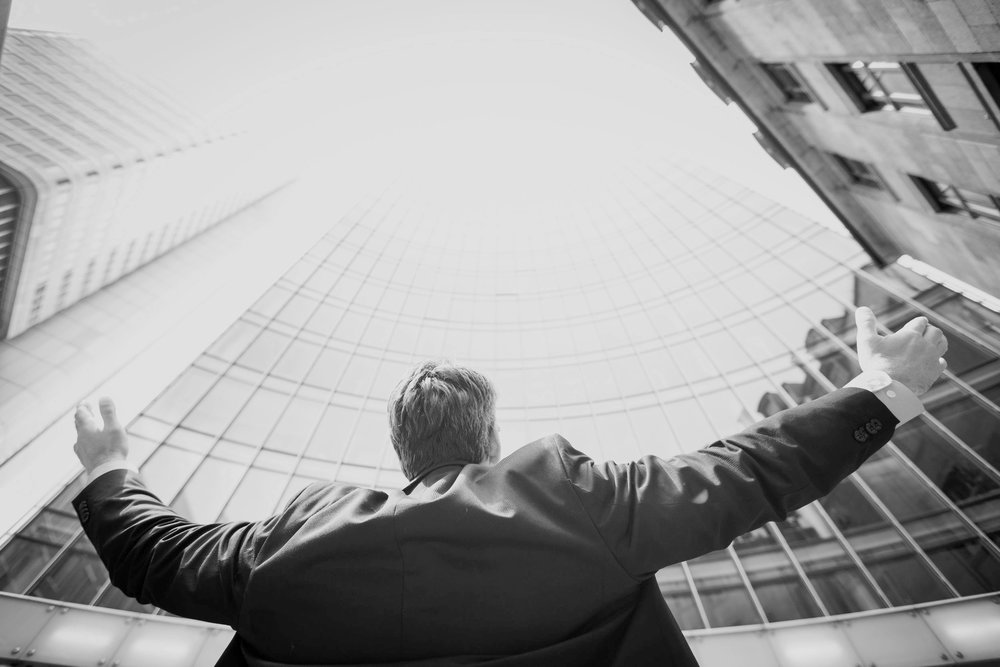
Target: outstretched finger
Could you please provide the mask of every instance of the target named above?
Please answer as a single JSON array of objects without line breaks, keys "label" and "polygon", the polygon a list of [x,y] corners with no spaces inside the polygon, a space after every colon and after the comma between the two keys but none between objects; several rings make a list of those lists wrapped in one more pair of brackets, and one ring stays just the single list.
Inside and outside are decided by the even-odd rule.
[{"label": "outstretched finger", "polygon": [[97,424],[93,412],[88,403],[82,403],[78,405],[74,415],[74,419],[77,429],[86,428],[97,429]]},{"label": "outstretched finger", "polygon": [[102,397],[99,401],[100,411],[104,422],[104,426],[106,430],[119,428],[120,426],[116,411],[116,407],[113,401],[110,397]]},{"label": "outstretched finger", "polygon": [[878,339],[878,335],[876,316],[870,308],[862,306],[857,309],[855,313],[855,317],[857,329],[857,340],[859,353],[863,355],[870,348],[871,343]]},{"label": "outstretched finger", "polygon": [[929,322],[927,318],[923,316],[919,316],[906,323],[900,330],[912,331],[919,334],[922,334],[928,326]]}]

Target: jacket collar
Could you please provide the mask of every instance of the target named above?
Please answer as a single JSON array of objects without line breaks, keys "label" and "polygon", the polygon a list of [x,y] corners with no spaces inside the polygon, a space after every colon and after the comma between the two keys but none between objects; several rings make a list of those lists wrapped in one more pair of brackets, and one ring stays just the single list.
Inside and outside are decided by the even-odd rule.
[{"label": "jacket collar", "polygon": [[403,491],[408,494],[414,490],[418,484],[432,473],[446,467],[459,466],[463,467],[472,464],[472,461],[458,460],[453,460],[445,462],[433,464],[423,469],[404,487]]}]

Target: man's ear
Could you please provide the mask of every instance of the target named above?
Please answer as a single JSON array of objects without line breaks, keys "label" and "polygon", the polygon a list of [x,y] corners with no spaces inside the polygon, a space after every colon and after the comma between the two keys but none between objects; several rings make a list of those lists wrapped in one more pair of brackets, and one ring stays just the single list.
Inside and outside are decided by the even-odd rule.
[{"label": "man's ear", "polygon": [[501,457],[501,446],[499,436],[499,430],[494,421],[494,423],[489,430],[489,448],[488,463],[497,463]]}]

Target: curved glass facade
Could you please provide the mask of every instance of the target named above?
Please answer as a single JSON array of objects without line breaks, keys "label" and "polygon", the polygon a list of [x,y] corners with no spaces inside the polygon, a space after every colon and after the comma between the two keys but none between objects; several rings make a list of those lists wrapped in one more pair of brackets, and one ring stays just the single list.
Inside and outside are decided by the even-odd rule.
[{"label": "curved glass facade", "polygon": [[[262,518],[316,479],[395,489],[405,483],[388,440],[385,401],[394,384],[420,359],[444,356],[486,372],[497,384],[503,453],[555,431],[596,459],[628,460],[650,453],[666,457],[703,446],[788,406],[812,399],[848,381],[857,371],[853,325],[854,304],[870,305],[890,329],[921,313],[949,334],[949,370],[926,397],[927,414],[899,430],[891,443],[824,499],[735,540],[730,547],[666,569],[657,575],[661,588],[683,629],[705,629],[833,615],[977,594],[1000,590],[1000,315],[900,266],[877,271],[853,240],[821,227],[741,186],[690,166],[662,164],[617,170],[574,205],[521,219],[434,208],[418,187],[395,186],[355,207],[130,424],[134,457],[152,490],[192,520],[208,522]],[[0,590],[128,609],[141,608],[112,588],[67,502],[83,482],[78,478],[0,550]]]}]

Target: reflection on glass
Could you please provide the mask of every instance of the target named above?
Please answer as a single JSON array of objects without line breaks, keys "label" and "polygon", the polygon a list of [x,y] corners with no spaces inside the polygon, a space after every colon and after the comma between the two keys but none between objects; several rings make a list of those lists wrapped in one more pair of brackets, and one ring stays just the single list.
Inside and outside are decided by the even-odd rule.
[{"label": "reflection on glass", "polygon": [[893,604],[912,604],[951,597],[950,592],[888,522],[864,496],[850,478],[841,483],[827,496],[820,501],[825,510],[843,534]]},{"label": "reflection on glass", "polygon": [[741,536],[734,541],[733,545],[745,572],[769,621],[784,621],[821,615],[820,609],[800,578],[787,555],[765,526]]},{"label": "reflection on glass", "polygon": [[170,504],[178,513],[192,521],[203,523],[214,522],[246,469],[243,465],[220,459],[209,457],[203,461],[176,499]]},{"label": "reflection on glass", "polygon": [[116,587],[109,584],[94,604],[98,606],[139,613],[152,613],[155,608],[151,605],[138,603],[135,599],[126,596]]},{"label": "reflection on glass", "polygon": [[58,551],[80,529],[75,514],[46,510],[34,518],[0,553],[0,590],[17,593],[21,593],[42,570]]},{"label": "reflection on glass", "polygon": [[820,507],[814,503],[792,513],[783,521],[776,525],[829,612],[836,614],[876,609],[882,606],[877,593],[858,568],[836,536],[834,530],[827,522]]},{"label": "reflection on glass", "polygon": [[659,571],[656,576],[659,587],[674,617],[682,630],[699,629],[704,627],[690,588],[680,565],[674,565]]},{"label": "reflection on glass", "polygon": [[68,549],[60,557],[41,580],[27,593],[31,595],[79,603],[90,603],[108,580],[107,571],[86,536],[81,533]]},{"label": "reflection on glass", "polygon": [[245,476],[219,516],[219,521],[255,521],[267,516],[274,512],[277,501],[284,488],[288,476],[284,473],[254,468],[247,471]]},{"label": "reflection on glass", "polygon": [[960,594],[971,595],[993,591],[1000,588],[1000,561],[982,545],[967,526],[896,457],[883,450],[874,455],[858,473],[879,497]]},{"label": "reflection on glass", "polygon": [[762,621],[741,578],[728,550],[722,550],[705,555],[688,562],[695,586],[703,602],[710,625],[716,627],[756,624]]}]

